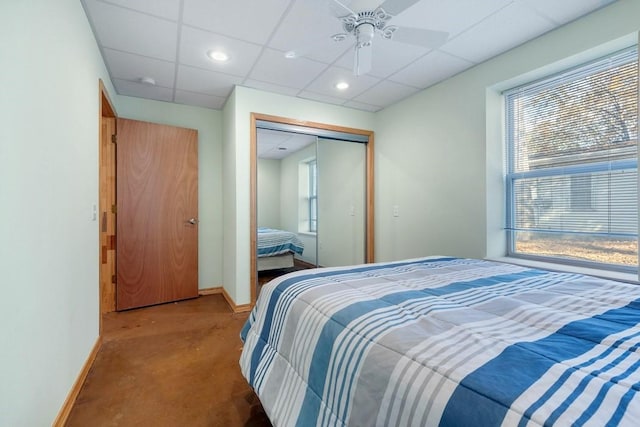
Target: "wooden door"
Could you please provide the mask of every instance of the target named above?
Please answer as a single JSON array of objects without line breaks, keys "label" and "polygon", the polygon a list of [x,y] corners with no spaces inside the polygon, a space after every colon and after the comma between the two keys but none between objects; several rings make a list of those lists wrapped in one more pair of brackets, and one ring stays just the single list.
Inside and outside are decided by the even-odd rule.
[{"label": "wooden door", "polygon": [[116,300],[117,310],[122,310],[196,297],[198,293],[198,227],[197,223],[198,199],[197,131],[193,130],[132,120],[118,119],[117,154],[117,267]]}]

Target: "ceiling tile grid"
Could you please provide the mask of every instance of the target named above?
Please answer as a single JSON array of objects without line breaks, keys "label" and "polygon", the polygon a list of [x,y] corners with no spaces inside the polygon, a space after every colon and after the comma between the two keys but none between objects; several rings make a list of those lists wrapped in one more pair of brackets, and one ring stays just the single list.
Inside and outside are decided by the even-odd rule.
[{"label": "ceiling tile grid", "polygon": [[[536,37],[611,3],[616,0],[339,0],[128,0],[81,0],[112,81],[118,94],[217,109],[221,109],[236,85],[367,111],[377,111]],[[387,23],[418,34],[427,30],[446,32],[448,36],[442,45],[423,47],[424,41],[413,39],[411,44],[385,39],[379,30],[373,36],[371,70],[357,77],[353,73],[356,40],[353,34],[346,34],[340,17],[349,13],[345,7],[355,12],[372,11],[381,5],[388,10],[402,10]],[[222,50],[230,57],[224,62],[214,62],[206,54],[213,50]],[[342,92],[334,86],[341,80],[350,86]],[[292,49],[300,55],[292,60],[284,56]]]}]

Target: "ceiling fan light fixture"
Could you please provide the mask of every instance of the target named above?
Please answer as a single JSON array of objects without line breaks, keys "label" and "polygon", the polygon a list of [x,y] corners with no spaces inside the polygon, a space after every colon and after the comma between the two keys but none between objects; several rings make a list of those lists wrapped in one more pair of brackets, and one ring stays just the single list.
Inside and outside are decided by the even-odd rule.
[{"label": "ceiling fan light fixture", "polygon": [[373,39],[375,35],[375,28],[373,24],[366,22],[361,24],[356,27],[355,32],[357,40],[357,47],[362,47],[371,45]]},{"label": "ceiling fan light fixture", "polygon": [[215,61],[220,62],[224,62],[228,61],[230,57],[229,56],[226,52],[219,50],[209,50],[207,53],[208,58]]}]

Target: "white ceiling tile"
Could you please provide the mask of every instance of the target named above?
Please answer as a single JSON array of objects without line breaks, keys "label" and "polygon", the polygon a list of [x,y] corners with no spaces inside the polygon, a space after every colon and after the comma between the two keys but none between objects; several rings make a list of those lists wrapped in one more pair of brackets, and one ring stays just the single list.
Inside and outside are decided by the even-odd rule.
[{"label": "white ceiling tile", "polygon": [[392,19],[391,24],[399,26],[421,28],[449,32],[451,38],[513,2],[513,0],[457,0],[453,1],[431,0],[422,0]]},{"label": "white ceiling tile", "polygon": [[353,38],[339,42],[334,41],[331,36],[344,32],[341,21],[330,14],[326,2],[314,0],[299,0],[293,4],[285,19],[277,29],[269,44],[272,48],[286,52],[292,50],[302,53],[305,57],[326,63],[332,63],[351,47]]},{"label": "white ceiling tile", "polygon": [[614,2],[615,0],[565,0],[561,1],[553,0],[521,0],[521,3],[531,8],[557,24],[561,25],[571,21],[583,15]]},{"label": "white ceiling tile", "polygon": [[366,91],[352,100],[373,105],[380,104],[378,105],[388,106],[419,91],[419,89],[388,81],[382,81],[377,85]]},{"label": "white ceiling tile", "polygon": [[238,39],[261,44],[266,43],[282,16],[291,0],[271,0],[267,1],[257,0],[230,1],[194,0],[184,0],[183,21],[187,24]]},{"label": "white ceiling tile", "polygon": [[291,96],[295,96],[301,90],[298,88],[293,88],[260,81],[251,79],[248,79],[243,82],[243,86],[249,87],[255,89]]},{"label": "white ceiling tile", "polygon": [[106,61],[109,65],[110,74],[112,78],[133,81],[138,81],[143,77],[150,77],[155,80],[157,86],[172,88],[174,83],[175,69],[175,63],[123,52],[113,50],[106,48],[102,50]]},{"label": "white ceiling tile", "polygon": [[86,1],[91,14],[95,31],[97,32],[100,44],[105,47],[155,58],[173,61],[176,59],[177,39],[177,24],[142,13],[97,1]]},{"label": "white ceiling tile", "polygon": [[153,15],[176,21],[179,19],[180,0],[156,0],[152,1],[144,0],[108,0],[106,2]]},{"label": "white ceiling tile", "polygon": [[235,76],[225,74],[182,65],[178,68],[178,76],[176,89],[224,97],[227,97],[232,91],[235,85],[241,82],[242,78]]},{"label": "white ceiling tile", "polygon": [[[223,72],[229,74],[244,76],[248,73],[258,57],[262,48],[255,44],[241,41],[205,31],[192,28],[187,26],[183,26],[180,43],[180,52],[179,59],[182,64]],[[228,61],[224,62],[218,62],[210,60],[207,55],[208,50],[221,50],[227,53],[230,57]]]},{"label": "white ceiling tile", "polygon": [[156,86],[152,86],[136,82],[133,82],[125,80],[113,79],[113,83],[118,94],[120,95],[143,98],[171,102],[173,99],[173,91],[172,89]]},{"label": "white ceiling tile", "polygon": [[[338,67],[331,67],[326,70],[308,86],[304,89],[314,93],[332,97],[343,100],[352,98],[356,96],[378,83],[381,79],[368,75],[364,75],[356,77],[351,70]],[[349,84],[349,88],[342,91],[337,89],[335,86],[339,82],[345,82]]]},{"label": "white ceiling tile", "polygon": [[303,88],[307,85],[326,68],[326,65],[321,63],[304,58],[288,59],[283,56],[282,52],[266,48],[249,77],[253,79],[276,84],[293,88]]},{"label": "white ceiling tile", "polygon": [[520,3],[512,3],[511,5],[501,10],[459,36],[444,45],[439,49],[473,62],[481,62],[517,46],[552,29],[554,24]]},{"label": "white ceiling tile", "polygon": [[365,11],[370,10],[374,10],[384,2],[384,0],[341,0],[341,2],[355,12]]},{"label": "white ceiling tile", "polygon": [[207,108],[218,109],[222,109],[226,101],[226,97],[222,97],[191,92],[176,90],[175,97],[175,102],[188,105],[192,105]]},{"label": "white ceiling tile", "polygon": [[425,88],[456,74],[474,65],[473,63],[464,60],[439,51],[432,51],[400,71],[390,77],[389,80],[420,88]]}]

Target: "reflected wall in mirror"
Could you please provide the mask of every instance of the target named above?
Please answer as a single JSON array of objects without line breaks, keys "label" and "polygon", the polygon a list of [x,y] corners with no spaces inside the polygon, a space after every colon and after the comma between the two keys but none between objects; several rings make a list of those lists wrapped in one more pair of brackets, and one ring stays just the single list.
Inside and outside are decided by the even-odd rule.
[{"label": "reflected wall in mirror", "polygon": [[264,129],[258,129],[257,134],[257,259],[258,281],[261,284],[278,276],[294,270],[317,267],[317,249],[316,231],[317,225],[316,136]]},{"label": "reflected wall in mirror", "polygon": [[318,124],[311,127],[286,120],[271,122],[253,115],[252,148],[252,210],[251,214],[252,252],[251,260],[252,304],[256,300],[262,285],[278,276],[297,270],[319,267],[331,267],[373,262],[373,213],[371,208],[373,197],[372,158],[373,132]]}]

